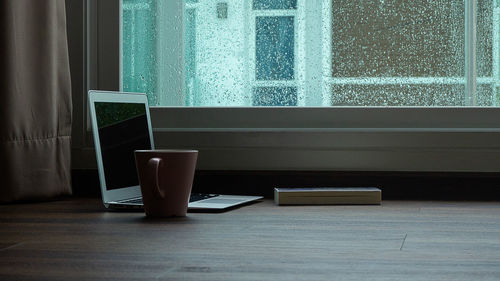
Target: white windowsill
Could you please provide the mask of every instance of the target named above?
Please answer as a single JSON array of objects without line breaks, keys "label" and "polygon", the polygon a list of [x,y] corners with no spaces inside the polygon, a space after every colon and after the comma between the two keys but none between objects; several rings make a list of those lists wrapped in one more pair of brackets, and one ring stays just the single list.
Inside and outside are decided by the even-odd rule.
[{"label": "white windowsill", "polygon": [[[452,108],[375,108],[369,107],[355,108],[281,108],[255,107],[251,108],[173,107],[153,107],[151,111],[156,148],[181,148],[198,149],[200,153],[197,168],[201,170],[280,170],[325,171],[378,171],[461,172],[500,172],[500,108],[474,108],[470,107]],[[92,168],[93,149],[74,151],[74,167],[79,168]]]}]

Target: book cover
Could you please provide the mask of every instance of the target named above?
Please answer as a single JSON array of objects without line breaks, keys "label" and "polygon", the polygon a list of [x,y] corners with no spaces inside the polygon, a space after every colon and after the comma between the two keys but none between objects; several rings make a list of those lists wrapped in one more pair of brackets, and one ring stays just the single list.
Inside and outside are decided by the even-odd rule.
[{"label": "book cover", "polygon": [[274,193],[275,204],[278,205],[354,205],[362,205],[381,204],[381,189],[374,187],[337,187],[333,188],[327,187],[319,188],[275,188]]}]

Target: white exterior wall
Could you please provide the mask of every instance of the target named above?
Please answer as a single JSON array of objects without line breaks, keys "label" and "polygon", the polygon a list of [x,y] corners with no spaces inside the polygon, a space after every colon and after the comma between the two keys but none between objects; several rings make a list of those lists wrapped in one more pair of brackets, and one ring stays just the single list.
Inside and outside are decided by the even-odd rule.
[{"label": "white exterior wall", "polygon": [[[196,104],[200,106],[252,106],[252,89],[255,77],[255,53],[255,21],[256,12],[252,10],[252,0],[199,0],[199,3],[187,5],[187,7],[196,7],[196,72],[197,82]],[[282,16],[293,13],[296,18],[295,25],[295,81],[289,81],[298,88],[298,106],[320,106],[329,105],[330,97],[322,91],[323,76],[322,57],[322,44],[329,41],[329,25],[322,22],[328,19],[322,19],[322,6],[328,1],[322,0],[298,0],[298,13],[284,10],[278,13],[263,11],[264,15]],[[226,2],[228,6],[228,17],[224,19],[217,18],[217,3]],[[274,86],[273,82],[269,82],[269,86]]]},{"label": "white exterior wall", "polygon": [[[248,84],[247,78],[248,68],[248,26],[243,19],[249,18],[245,5],[247,1],[237,0],[201,0],[196,5],[196,73],[200,99],[197,102],[202,106],[241,106],[250,105],[251,99],[247,90]],[[228,6],[228,17],[224,19],[217,18],[217,5],[221,2],[226,2]]]}]

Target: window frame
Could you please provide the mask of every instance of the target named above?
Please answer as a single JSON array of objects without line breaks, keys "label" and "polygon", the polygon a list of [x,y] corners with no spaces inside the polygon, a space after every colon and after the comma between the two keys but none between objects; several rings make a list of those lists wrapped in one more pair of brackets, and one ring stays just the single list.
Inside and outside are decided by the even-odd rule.
[{"label": "window frame", "polygon": [[[165,106],[150,108],[155,139],[158,148],[192,148],[200,150],[198,170],[283,170],[338,171],[402,171],[441,172],[499,172],[500,165],[500,108],[491,107],[280,107],[187,107]],[[118,42],[112,42],[116,36],[106,37],[103,33],[112,32],[112,28],[101,28],[117,18],[99,16],[100,1],[88,0],[89,12],[87,46],[88,51],[87,80],[88,89],[119,90],[119,73],[106,71],[119,71],[119,67],[107,63],[116,63]],[[90,160],[76,159],[76,166],[84,167],[92,166],[92,156]],[[90,151],[91,142],[87,142],[86,153]],[[474,63],[475,54],[468,59]],[[116,0],[108,2],[120,3]]]}]

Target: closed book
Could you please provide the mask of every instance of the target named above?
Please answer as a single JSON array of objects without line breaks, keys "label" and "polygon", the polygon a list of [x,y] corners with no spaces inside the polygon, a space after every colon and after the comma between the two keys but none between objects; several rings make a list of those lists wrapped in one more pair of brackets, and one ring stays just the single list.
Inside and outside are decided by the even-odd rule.
[{"label": "closed book", "polygon": [[381,191],[379,188],[371,187],[339,187],[331,188],[326,187],[322,188],[275,188],[274,193],[275,205],[373,205],[371,204],[377,205],[381,204]]}]

